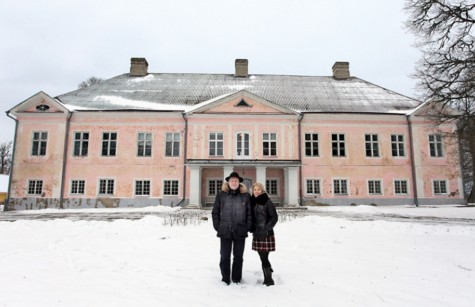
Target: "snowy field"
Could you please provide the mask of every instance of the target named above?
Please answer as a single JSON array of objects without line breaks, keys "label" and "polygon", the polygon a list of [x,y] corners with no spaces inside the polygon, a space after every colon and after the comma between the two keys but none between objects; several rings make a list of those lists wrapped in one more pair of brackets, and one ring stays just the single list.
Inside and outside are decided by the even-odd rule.
[{"label": "snowy field", "polygon": [[[117,211],[160,213],[164,215],[148,214],[137,220],[120,219],[109,221],[59,219],[45,220],[20,219],[14,222],[0,221],[0,306],[137,306],[350,306],[475,306],[475,224],[468,222],[475,219],[475,208],[443,207],[430,208],[357,206],[359,207],[315,207],[308,210],[312,215],[301,217],[284,216],[276,226],[277,252],[271,253],[270,260],[274,269],[275,286],[269,287],[262,285],[263,278],[257,253],[251,250],[251,239],[247,240],[244,258],[243,283],[227,286],[220,281],[219,263],[219,240],[215,235],[210,219],[200,221],[199,216],[210,217],[210,211],[202,211],[192,219],[170,219],[166,215],[180,212],[173,208],[107,209]],[[382,214],[418,217],[449,217],[453,222],[422,222],[416,219],[406,221],[364,220],[368,217]],[[27,211],[39,215],[60,210]],[[362,220],[354,219],[355,215],[361,216]],[[456,223],[464,218],[465,223]]]}]

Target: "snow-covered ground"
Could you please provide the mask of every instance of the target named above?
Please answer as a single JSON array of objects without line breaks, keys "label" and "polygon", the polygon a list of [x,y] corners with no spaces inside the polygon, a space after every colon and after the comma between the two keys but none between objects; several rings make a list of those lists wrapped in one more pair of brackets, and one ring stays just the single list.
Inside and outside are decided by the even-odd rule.
[{"label": "snow-covered ground", "polygon": [[[159,207],[130,210],[155,213],[163,212],[164,216],[152,214],[137,220],[120,219],[112,221],[58,219],[40,220],[20,219],[14,222],[0,222],[0,306],[239,306],[473,306],[475,299],[475,224],[405,222],[378,220],[362,221],[315,215],[293,218],[288,216],[276,225],[277,252],[271,253],[270,259],[274,269],[275,287],[262,286],[263,279],[258,254],[251,250],[251,239],[247,240],[244,261],[243,283],[227,286],[220,281],[219,263],[219,242],[209,220],[192,219],[174,223],[164,215],[180,209]],[[430,208],[357,206],[359,207],[341,207],[309,208],[310,213],[333,213],[367,216],[386,213],[408,216],[430,216],[457,219],[475,219],[475,208],[443,207]],[[202,211],[202,216],[210,217],[210,211]],[[27,213],[45,214],[46,210]]]}]

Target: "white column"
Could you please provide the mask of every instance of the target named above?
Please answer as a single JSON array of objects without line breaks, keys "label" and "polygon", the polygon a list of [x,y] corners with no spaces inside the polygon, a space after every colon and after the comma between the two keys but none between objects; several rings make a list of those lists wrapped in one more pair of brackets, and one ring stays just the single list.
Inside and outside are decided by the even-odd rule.
[{"label": "white column", "polygon": [[202,186],[201,181],[201,166],[189,166],[190,168],[190,193],[189,206],[197,207],[201,207],[201,190]]},{"label": "white column", "polygon": [[256,182],[263,184],[264,188],[266,185],[266,167],[264,166],[256,166]]},{"label": "white column", "polygon": [[286,181],[286,204],[289,206],[298,206],[298,196],[299,198],[298,191],[298,167],[288,167],[286,171],[284,172]]}]

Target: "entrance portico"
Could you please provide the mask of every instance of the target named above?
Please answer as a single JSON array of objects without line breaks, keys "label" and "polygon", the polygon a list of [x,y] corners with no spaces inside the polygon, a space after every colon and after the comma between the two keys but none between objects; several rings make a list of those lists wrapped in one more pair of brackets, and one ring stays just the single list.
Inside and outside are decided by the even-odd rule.
[{"label": "entrance portico", "polygon": [[232,172],[237,171],[243,179],[250,192],[251,185],[256,182],[259,182],[266,186],[267,179],[272,191],[267,191],[273,201],[282,206],[297,206],[299,203],[299,169],[300,161],[296,160],[262,160],[258,161],[228,160],[222,160],[218,161],[212,160],[188,160],[187,162],[190,172],[189,206],[198,207],[209,206],[214,201],[215,193],[219,192],[221,188],[220,184],[224,182],[226,177]]}]

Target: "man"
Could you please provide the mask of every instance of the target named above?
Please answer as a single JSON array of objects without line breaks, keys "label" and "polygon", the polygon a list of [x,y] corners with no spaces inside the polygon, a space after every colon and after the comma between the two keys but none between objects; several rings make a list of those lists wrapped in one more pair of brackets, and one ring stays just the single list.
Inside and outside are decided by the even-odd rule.
[{"label": "man", "polygon": [[[242,184],[243,180],[237,172],[232,172],[229,176],[225,178],[226,182],[223,184],[222,189],[216,196],[212,212],[213,226],[221,240],[220,244],[220,266],[222,277],[222,281],[228,285],[230,284],[231,280],[235,283],[240,283],[242,276],[243,255],[245,244],[245,240],[252,225],[250,205],[250,196],[247,192],[246,186]],[[231,272],[231,250],[233,252],[232,275]]]}]

